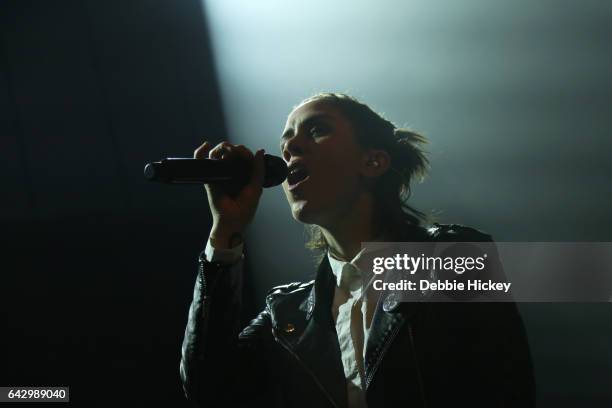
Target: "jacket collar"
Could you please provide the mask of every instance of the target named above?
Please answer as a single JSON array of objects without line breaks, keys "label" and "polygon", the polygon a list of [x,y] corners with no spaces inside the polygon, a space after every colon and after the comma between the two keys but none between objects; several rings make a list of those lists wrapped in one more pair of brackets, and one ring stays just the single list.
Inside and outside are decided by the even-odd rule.
[{"label": "jacket collar", "polygon": [[[347,403],[346,396],[346,381],[344,375],[344,371],[340,357],[341,353],[331,312],[336,278],[333,274],[327,256],[320,264],[316,279],[307,298],[300,304],[300,308],[305,314],[307,321],[304,330],[295,346],[295,351],[303,362],[307,365],[339,407],[345,407]],[[368,388],[394,338],[407,320],[412,316],[415,308],[408,308],[388,296],[378,300],[365,348],[364,369],[364,392]]]},{"label": "jacket collar", "polygon": [[[419,303],[402,303],[396,294],[390,293],[379,297],[371,324],[369,335],[365,346],[364,367],[365,376],[364,381],[364,387],[366,391],[369,387],[391,343],[404,325],[409,325],[420,309]],[[400,236],[396,238],[398,242],[425,242],[431,240],[430,234],[424,228],[417,226],[407,226],[402,232]]]},{"label": "jacket collar", "polygon": [[316,278],[309,295],[301,304],[300,309],[306,312],[306,327],[295,345],[295,351],[298,356],[318,380],[320,385],[334,402],[337,407],[347,407],[346,384],[337,335],[331,313],[335,283],[335,278],[332,272],[328,259],[324,258],[319,266]]}]

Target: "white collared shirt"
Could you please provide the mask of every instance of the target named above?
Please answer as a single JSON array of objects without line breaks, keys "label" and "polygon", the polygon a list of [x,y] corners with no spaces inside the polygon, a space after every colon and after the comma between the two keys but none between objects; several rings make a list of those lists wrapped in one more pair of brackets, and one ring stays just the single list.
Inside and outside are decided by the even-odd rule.
[{"label": "white collared shirt", "polygon": [[333,273],[336,279],[336,284],[332,308],[332,314],[335,324],[347,386],[348,408],[361,408],[367,406],[364,389],[364,360],[365,346],[370,327],[372,313],[367,312],[373,308],[368,304],[367,296],[362,296],[363,290],[363,273],[356,265],[362,252],[358,254],[349,262],[338,260],[328,251],[328,259]]}]

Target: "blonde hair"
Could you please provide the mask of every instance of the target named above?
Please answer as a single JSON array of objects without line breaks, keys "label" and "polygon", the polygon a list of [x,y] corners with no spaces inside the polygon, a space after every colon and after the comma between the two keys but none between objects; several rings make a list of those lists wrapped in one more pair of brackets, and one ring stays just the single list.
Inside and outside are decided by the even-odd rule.
[{"label": "blonde hair", "polygon": [[[337,108],[351,123],[355,131],[355,135],[358,142],[362,147],[385,150],[391,157],[391,168],[377,180],[373,187],[373,194],[375,198],[375,209],[378,219],[393,237],[399,237],[407,225],[420,225],[427,218],[424,213],[412,207],[407,203],[411,193],[411,184],[415,181],[421,181],[427,171],[429,163],[422,146],[427,143],[427,139],[422,135],[409,129],[398,128],[391,122],[365,104],[346,94],[332,93],[320,93],[303,100],[300,105],[315,101],[325,103]],[[311,225],[306,227],[310,237],[306,246],[311,249],[327,249],[327,244],[318,226]]]}]

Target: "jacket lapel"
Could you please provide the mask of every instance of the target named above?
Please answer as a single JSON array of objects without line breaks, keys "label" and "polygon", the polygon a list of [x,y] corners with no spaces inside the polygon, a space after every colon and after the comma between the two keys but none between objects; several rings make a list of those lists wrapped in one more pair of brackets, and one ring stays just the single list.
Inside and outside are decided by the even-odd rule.
[{"label": "jacket lapel", "polygon": [[373,316],[370,330],[365,347],[364,370],[364,388],[367,390],[387,350],[406,320],[406,318],[402,312],[385,311],[386,307],[382,306],[388,303],[387,299],[382,299],[377,305]]},{"label": "jacket lapel", "polygon": [[299,308],[306,320],[304,330],[296,333],[291,342],[286,342],[292,351],[335,407],[342,408],[347,407],[346,384],[338,340],[331,312],[335,283],[328,259],[325,257],[320,264],[314,284],[308,296],[301,304]]},{"label": "jacket lapel", "polygon": [[[364,390],[368,389],[387,351],[400,330],[404,325],[411,324],[410,320],[415,316],[419,307],[417,303],[400,302],[400,299],[397,294],[389,293],[378,297],[375,311],[372,319],[371,328],[365,345],[364,368]],[[408,226],[396,240],[398,242],[425,242],[429,239],[426,231],[422,228],[415,226]]]}]

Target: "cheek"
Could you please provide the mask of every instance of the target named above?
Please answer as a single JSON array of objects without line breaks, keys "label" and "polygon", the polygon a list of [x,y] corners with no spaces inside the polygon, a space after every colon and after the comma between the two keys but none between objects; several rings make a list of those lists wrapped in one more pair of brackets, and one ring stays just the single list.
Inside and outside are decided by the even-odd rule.
[{"label": "cheek", "polygon": [[334,213],[351,205],[355,198],[360,192],[360,174],[345,162],[336,161],[324,170],[313,186],[311,197],[311,209],[325,212]]},{"label": "cheek", "polygon": [[360,176],[360,168],[359,161],[353,154],[339,153],[328,158],[327,164],[323,170],[323,173],[321,179],[322,183],[329,192],[333,193],[334,191],[338,194],[342,195],[348,190],[353,190],[358,187]]}]

